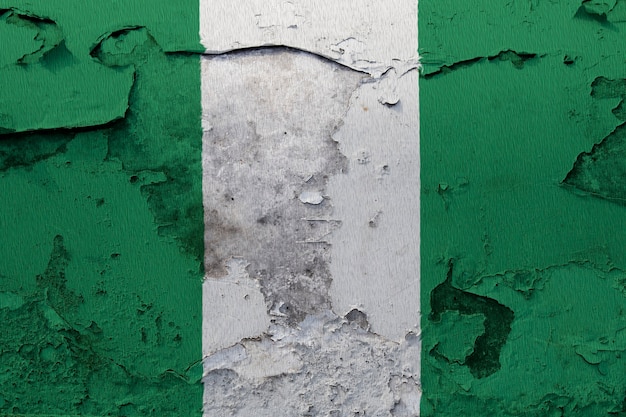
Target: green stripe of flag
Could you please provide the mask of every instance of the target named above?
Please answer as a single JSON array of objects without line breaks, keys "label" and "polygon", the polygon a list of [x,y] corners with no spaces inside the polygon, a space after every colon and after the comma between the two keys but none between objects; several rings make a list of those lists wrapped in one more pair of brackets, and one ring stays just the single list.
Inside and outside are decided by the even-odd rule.
[{"label": "green stripe of flag", "polygon": [[422,181],[422,303],[423,309],[422,416],[586,416],[623,415],[626,386],[624,367],[625,244],[624,178],[624,144],[622,101],[626,95],[623,41],[625,2],[473,2],[420,0],[419,41],[424,72],[420,82]]},{"label": "green stripe of flag", "polygon": [[[198,6],[196,1],[88,2],[1,1],[0,6],[0,36],[2,45],[12,44],[14,49],[0,52],[0,133],[7,133],[0,138],[0,192],[4,199],[0,207],[0,349],[0,414],[42,414],[193,416],[201,414],[201,298],[203,234],[201,179],[200,72],[199,57],[188,53],[200,51]],[[64,129],[39,133],[37,129]]]}]

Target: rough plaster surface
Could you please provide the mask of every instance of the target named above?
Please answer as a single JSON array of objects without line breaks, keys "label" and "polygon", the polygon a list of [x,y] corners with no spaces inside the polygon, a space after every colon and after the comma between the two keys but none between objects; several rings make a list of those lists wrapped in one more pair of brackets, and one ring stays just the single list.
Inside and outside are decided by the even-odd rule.
[{"label": "rough plaster surface", "polygon": [[257,340],[246,340],[209,358],[205,363],[205,416],[254,416],[258,417],[291,416],[380,416],[412,417],[419,414],[419,382],[420,342],[418,336],[410,332],[401,343],[392,342],[361,328],[357,322],[339,318],[329,311],[306,317],[297,330],[272,324],[266,336]]},{"label": "rough plaster surface", "polygon": [[[225,265],[231,257],[240,257],[249,263],[247,270],[251,278],[259,280],[268,308],[275,319],[288,324],[298,323],[308,315],[330,308],[328,289],[331,280],[328,268],[330,253],[327,235],[338,226],[337,222],[325,221],[331,214],[331,203],[325,199],[317,204],[302,201],[303,193],[323,193],[328,176],[342,171],[347,163],[331,136],[347,110],[350,97],[363,75],[308,53],[273,49],[202,59],[204,100],[203,183],[205,214],[205,258],[207,285],[217,284],[226,273]],[[234,314],[240,314],[241,305],[233,305]]]},{"label": "rough plaster surface", "polygon": [[[205,261],[203,346],[204,356],[204,415],[209,416],[345,416],[419,416],[420,389],[419,270],[419,152],[417,70],[416,4],[397,0],[393,5],[370,2],[255,2],[211,4],[202,2],[201,36],[207,52],[202,60],[203,148],[203,186],[205,217]],[[221,15],[238,16],[224,24]]]}]

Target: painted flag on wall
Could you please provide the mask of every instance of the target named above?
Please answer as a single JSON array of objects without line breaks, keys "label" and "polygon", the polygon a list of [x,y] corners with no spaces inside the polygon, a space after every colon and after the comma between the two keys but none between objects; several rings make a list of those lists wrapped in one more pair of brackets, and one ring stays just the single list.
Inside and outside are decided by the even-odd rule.
[{"label": "painted flag on wall", "polygon": [[620,227],[624,219],[623,138],[625,79],[620,32],[626,21],[624,0],[506,3],[421,0],[415,1],[344,0],[211,2],[204,1],[78,4],[0,0],[0,353],[0,415],[173,416],[485,416],[592,416],[625,414],[624,337],[625,276]]}]

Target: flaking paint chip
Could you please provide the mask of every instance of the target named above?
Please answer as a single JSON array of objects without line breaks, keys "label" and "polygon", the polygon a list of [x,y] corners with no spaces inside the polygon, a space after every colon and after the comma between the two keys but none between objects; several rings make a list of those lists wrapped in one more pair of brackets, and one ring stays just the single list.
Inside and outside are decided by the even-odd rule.
[{"label": "flaking paint chip", "polygon": [[321,203],[324,199],[324,198],[319,191],[304,191],[299,195],[299,199],[302,203],[309,204],[317,205]]}]

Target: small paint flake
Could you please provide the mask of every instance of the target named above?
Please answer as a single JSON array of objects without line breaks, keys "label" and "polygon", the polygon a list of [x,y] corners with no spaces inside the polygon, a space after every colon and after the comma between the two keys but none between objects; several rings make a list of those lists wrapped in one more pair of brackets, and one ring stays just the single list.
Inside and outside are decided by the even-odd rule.
[{"label": "small paint flake", "polygon": [[324,198],[319,191],[304,191],[299,195],[299,199],[302,203],[316,205],[321,204],[324,199]]}]

